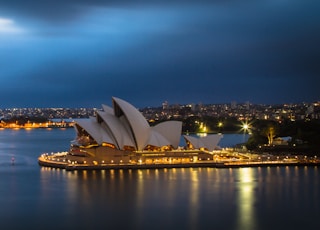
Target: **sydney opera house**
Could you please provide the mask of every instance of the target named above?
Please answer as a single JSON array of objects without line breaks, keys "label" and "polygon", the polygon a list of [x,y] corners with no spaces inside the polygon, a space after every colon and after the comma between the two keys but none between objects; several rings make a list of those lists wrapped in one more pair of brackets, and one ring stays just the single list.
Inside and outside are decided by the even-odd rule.
[{"label": "sydney opera house", "polygon": [[[102,105],[102,109],[97,111],[95,116],[85,119],[77,119],[74,126],[76,133],[76,138],[72,143],[68,152],[51,155],[45,154],[39,157],[39,164],[48,166],[59,167],[64,167],[68,165],[79,166],[88,166],[137,165],[141,164],[150,165],[194,163],[200,161],[214,160],[212,151],[217,148],[222,135],[209,135],[203,138],[199,138],[187,135],[181,136],[182,132],[182,122],[173,120],[165,121],[154,126],[150,126],[148,122],[138,109],[120,98],[112,97],[112,108],[106,105]],[[180,140],[182,136],[186,143],[186,146],[179,146]]]}]

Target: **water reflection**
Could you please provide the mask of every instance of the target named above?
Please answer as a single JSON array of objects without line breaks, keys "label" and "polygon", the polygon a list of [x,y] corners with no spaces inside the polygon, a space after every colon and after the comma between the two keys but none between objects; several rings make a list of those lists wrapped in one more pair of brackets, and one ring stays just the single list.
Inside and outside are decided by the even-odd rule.
[{"label": "water reflection", "polygon": [[239,179],[238,186],[239,192],[237,201],[238,211],[238,218],[237,229],[245,229],[247,230],[256,229],[255,216],[255,198],[256,194],[255,193],[256,181],[254,173],[255,169],[251,168],[240,168],[238,174]]},{"label": "water reflection", "polygon": [[[36,229],[40,227],[53,230],[62,229],[168,229],[249,229],[255,227],[260,230],[307,229],[315,229],[319,228],[320,198],[320,174],[319,167],[278,167],[242,169],[217,169],[213,168],[139,170],[68,171],[48,168],[38,166],[37,157],[44,151],[54,152],[63,151],[69,148],[70,141],[74,139],[74,129],[60,130],[54,129],[50,131],[44,130],[35,130],[31,132],[8,130],[0,131],[0,170],[1,174],[0,187],[0,225],[2,229]],[[15,158],[15,165],[11,166],[11,158],[13,154]]]},{"label": "water reflection", "polygon": [[[199,192],[200,188],[199,181],[199,170],[188,169],[190,170],[189,173],[191,173],[190,188],[189,211],[188,221],[189,219],[189,226],[190,226],[194,229],[197,227],[196,224],[198,222],[199,208],[200,203],[199,200],[199,196],[200,196]],[[188,172],[183,172],[186,173]]]},{"label": "water reflection", "polygon": [[[140,229],[206,229],[210,226],[215,229],[280,229],[286,226],[303,226],[299,222],[292,224],[291,218],[298,215],[297,210],[308,213],[308,223],[302,222],[307,226],[320,210],[318,206],[319,198],[319,172],[317,168],[313,169],[301,167],[291,167],[220,169],[213,168],[134,170],[68,171],[41,167],[40,185],[37,209],[44,210],[37,215],[55,216],[61,222],[60,227],[75,227],[92,228],[102,226],[107,222],[109,228]],[[270,219],[276,221],[281,224],[275,226]]]}]

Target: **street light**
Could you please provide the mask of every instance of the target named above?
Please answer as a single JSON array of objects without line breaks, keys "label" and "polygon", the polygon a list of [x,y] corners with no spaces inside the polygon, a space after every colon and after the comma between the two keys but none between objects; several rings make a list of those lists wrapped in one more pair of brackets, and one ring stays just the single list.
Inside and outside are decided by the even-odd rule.
[{"label": "street light", "polygon": [[249,129],[251,128],[250,124],[246,122],[243,122],[242,125],[241,131],[242,130],[244,131],[244,135],[247,131],[249,134]]},{"label": "street light", "polygon": [[221,122],[218,122],[218,127],[220,135],[222,132],[223,122],[219,121]]},{"label": "street light", "polygon": [[241,123],[243,124],[242,125],[241,130],[243,130],[243,142],[245,142],[245,134],[248,133],[249,135],[250,131],[250,127],[251,129],[250,123],[249,123],[246,121]]}]

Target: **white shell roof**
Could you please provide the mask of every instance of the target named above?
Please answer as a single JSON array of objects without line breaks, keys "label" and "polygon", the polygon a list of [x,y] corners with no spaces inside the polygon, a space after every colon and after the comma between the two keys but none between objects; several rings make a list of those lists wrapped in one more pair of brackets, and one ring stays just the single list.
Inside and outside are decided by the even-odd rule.
[{"label": "white shell roof", "polygon": [[152,126],[153,130],[161,134],[166,137],[166,138],[174,148],[177,148],[179,144],[180,140],[182,126],[182,122],[178,121],[166,121],[161,123],[160,123],[153,127]]},{"label": "white shell roof", "polygon": [[114,144],[118,149],[122,149],[126,146],[132,146],[137,150],[143,150],[148,145],[158,146],[159,147],[171,145],[175,148],[177,148],[180,141],[182,122],[178,121],[169,121],[163,122],[153,127],[151,127],[140,111],[127,102],[119,98],[113,97],[113,104],[114,108],[105,105],[101,105],[104,111],[97,111],[97,117],[93,117],[89,119],[79,119],[75,120],[76,124],[86,130],[89,135],[100,145],[104,142]]},{"label": "white shell roof", "polygon": [[130,146],[135,146],[132,136],[127,131],[119,119],[110,113],[106,112],[98,111],[97,113],[99,114],[104,121],[106,126],[108,127],[117,143],[117,145],[121,150],[125,145]]},{"label": "white shell roof", "polygon": [[223,136],[224,135],[216,134],[211,134],[213,135],[208,135],[205,137],[201,138],[203,143],[205,147],[206,148],[210,151],[212,151],[218,147],[218,144]]},{"label": "white shell roof", "polygon": [[159,147],[164,146],[170,145],[170,142],[164,137],[159,133],[155,132],[156,131],[151,131],[150,136],[148,143],[150,145]]},{"label": "white shell roof", "polygon": [[203,145],[203,144],[200,140],[199,138],[194,137],[186,135],[184,135],[184,138],[192,144],[195,149],[198,149],[202,147]]},{"label": "white shell roof", "polygon": [[[114,106],[114,107],[118,106],[122,111],[131,128],[132,133],[136,144],[137,150],[143,150],[146,145],[150,135],[150,127],[147,121],[141,113],[137,109],[127,102],[121,99],[114,97],[113,96]],[[115,109],[115,115],[118,116],[117,113],[117,108],[113,108]]]},{"label": "white shell roof", "polygon": [[100,144],[102,141],[101,135],[99,135],[99,131],[100,127],[97,122],[96,124],[90,119],[75,119],[75,122],[81,127],[86,130],[86,131],[96,142]]},{"label": "white shell roof", "polygon": [[211,134],[213,135],[208,135],[204,137],[196,138],[198,137],[193,137],[188,135],[184,135],[184,138],[190,142],[193,146],[196,149],[205,148],[209,150],[210,151],[212,151],[218,147],[218,144],[223,136],[224,135],[216,134]]},{"label": "white shell roof", "polygon": [[102,104],[102,109],[103,107],[104,112],[109,113],[113,115],[114,115],[114,111],[112,107]]}]

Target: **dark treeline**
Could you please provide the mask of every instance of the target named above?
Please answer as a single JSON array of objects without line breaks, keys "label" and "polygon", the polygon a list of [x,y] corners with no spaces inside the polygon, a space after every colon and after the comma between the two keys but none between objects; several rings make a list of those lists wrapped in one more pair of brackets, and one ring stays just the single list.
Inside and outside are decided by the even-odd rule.
[{"label": "dark treeline", "polygon": [[[281,152],[285,153],[290,152],[298,154],[320,154],[320,120],[301,120],[295,121],[285,120],[281,122],[272,121],[264,120],[256,120],[252,122],[252,128],[251,130],[252,134],[245,146],[250,150],[260,151],[267,152]],[[287,145],[275,145],[269,142],[268,137],[268,133],[270,136],[270,130],[273,130],[273,138],[282,137],[291,137]]]}]

